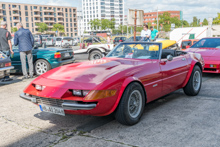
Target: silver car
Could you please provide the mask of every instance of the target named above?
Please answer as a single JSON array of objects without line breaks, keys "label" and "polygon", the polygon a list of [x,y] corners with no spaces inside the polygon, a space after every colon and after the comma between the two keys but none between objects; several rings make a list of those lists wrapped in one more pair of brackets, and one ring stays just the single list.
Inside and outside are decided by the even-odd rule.
[{"label": "silver car", "polygon": [[71,46],[75,45],[74,40],[74,38],[70,37],[57,37],[56,40],[56,46],[61,46],[62,47],[67,46]]},{"label": "silver car", "polygon": [[56,44],[56,37],[49,37],[47,38],[46,39],[46,45],[49,46],[55,46]]}]

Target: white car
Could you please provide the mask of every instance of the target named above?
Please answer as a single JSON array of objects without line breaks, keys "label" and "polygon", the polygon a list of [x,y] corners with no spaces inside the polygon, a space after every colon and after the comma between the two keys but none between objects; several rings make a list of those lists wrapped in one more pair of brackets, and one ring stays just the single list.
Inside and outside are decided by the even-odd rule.
[{"label": "white car", "polygon": [[76,44],[74,41],[74,38],[70,37],[57,37],[56,40],[56,46],[64,47],[67,46],[72,46]]},{"label": "white car", "polygon": [[[100,59],[106,55],[114,48],[114,44],[108,44],[106,40],[102,37],[100,36],[96,36],[92,35],[94,36],[86,35],[88,36],[84,36],[83,39],[84,41],[84,37],[91,37],[99,43],[93,45],[93,44],[90,45],[86,48],[84,48],[74,51],[74,55],[81,54],[86,54],[90,55],[88,57],[89,60],[93,60]],[[99,40],[95,38],[100,38],[100,40]]]}]

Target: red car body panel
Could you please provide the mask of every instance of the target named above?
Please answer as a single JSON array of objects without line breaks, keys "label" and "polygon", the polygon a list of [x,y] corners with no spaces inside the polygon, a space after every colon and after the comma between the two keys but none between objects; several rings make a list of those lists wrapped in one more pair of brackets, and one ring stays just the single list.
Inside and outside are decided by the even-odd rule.
[{"label": "red car body panel", "polygon": [[[115,111],[119,103],[125,89],[131,82],[139,82],[143,87],[146,93],[147,103],[178,89],[184,87],[187,83],[190,77],[195,64],[199,64],[202,69],[203,67],[203,60],[195,58],[194,53],[190,53],[174,57],[172,61],[167,61],[163,59],[159,60],[143,59],[133,59],[111,58],[105,58],[98,60],[86,62],[71,64],[53,69],[32,81],[24,91],[24,93],[34,96],[45,98],[61,100],[66,100],[79,101],[82,103],[97,103],[96,107],[90,110],[65,110],[65,113],[72,114],[90,115],[103,116],[108,115]],[[73,96],[70,90],[117,90],[115,96],[96,100],[85,100],[85,97],[79,97]],[[46,86],[45,90],[39,91],[34,87],[35,84]]]},{"label": "red car body panel", "polygon": [[185,51],[190,52],[197,53],[201,54],[204,60],[205,64],[203,72],[208,73],[220,73],[220,49],[216,48],[190,48]]}]

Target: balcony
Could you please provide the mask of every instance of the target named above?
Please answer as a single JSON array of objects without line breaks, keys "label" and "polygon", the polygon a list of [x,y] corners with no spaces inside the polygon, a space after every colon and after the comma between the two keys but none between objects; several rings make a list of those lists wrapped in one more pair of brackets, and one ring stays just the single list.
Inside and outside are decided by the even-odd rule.
[{"label": "balcony", "polygon": [[42,11],[47,12],[54,12],[54,10],[52,9],[45,9]]},{"label": "balcony", "polygon": [[38,20],[34,20],[34,22],[40,23],[41,21],[39,18]]},{"label": "balcony", "polygon": [[56,22],[61,23],[65,22],[63,21],[65,20],[59,20]]},{"label": "balcony", "polygon": [[34,14],[34,17],[41,17],[40,14]]},{"label": "balcony", "polygon": [[0,5],[0,10],[2,10],[2,5]]},{"label": "balcony", "polygon": [[54,19],[54,15],[44,15],[44,17],[51,17],[49,18],[53,17]]},{"label": "balcony", "polygon": [[12,13],[12,16],[17,17],[15,16],[19,17],[20,16],[19,13]]},{"label": "balcony", "polygon": [[19,11],[19,7],[13,7],[10,9],[14,10]]},{"label": "balcony", "polygon": [[54,23],[54,20],[44,20],[45,23]]},{"label": "balcony", "polygon": [[63,11],[61,10],[57,10],[58,13],[63,13]]},{"label": "balcony", "polygon": [[63,18],[65,16],[61,15],[57,15],[57,17],[62,17]]},{"label": "balcony", "polygon": [[3,13],[0,13],[0,17],[3,16]]},{"label": "balcony", "polygon": [[37,9],[33,9],[34,13],[35,12],[41,11],[40,10],[38,7]]},{"label": "balcony", "polygon": [[12,20],[17,23],[20,22],[20,21],[21,20],[17,19]]}]

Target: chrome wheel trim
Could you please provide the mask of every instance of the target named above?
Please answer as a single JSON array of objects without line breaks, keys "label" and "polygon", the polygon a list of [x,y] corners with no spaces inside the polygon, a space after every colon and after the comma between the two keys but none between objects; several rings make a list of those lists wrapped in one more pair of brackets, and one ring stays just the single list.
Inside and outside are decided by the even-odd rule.
[{"label": "chrome wheel trim", "polygon": [[138,116],[141,112],[142,107],[143,103],[142,100],[142,96],[140,92],[141,91],[135,90],[130,94],[128,102],[128,112],[130,116],[130,117],[135,118],[139,117]]},{"label": "chrome wheel trim", "polygon": [[193,87],[195,91],[198,91],[200,87],[201,83],[201,76],[199,71],[196,71],[193,76]]},{"label": "chrome wheel trim", "polygon": [[47,72],[48,68],[46,63],[44,62],[37,62],[36,67],[35,65],[35,70],[38,75],[42,75],[43,73]]}]

